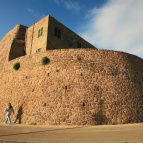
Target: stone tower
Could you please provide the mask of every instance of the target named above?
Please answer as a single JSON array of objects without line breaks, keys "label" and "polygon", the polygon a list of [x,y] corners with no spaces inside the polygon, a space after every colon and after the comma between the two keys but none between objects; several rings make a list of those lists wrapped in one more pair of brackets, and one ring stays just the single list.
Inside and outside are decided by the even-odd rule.
[{"label": "stone tower", "polygon": [[32,26],[28,27],[21,25],[17,25],[9,32],[7,34],[2,40],[0,46],[2,49],[1,53],[1,57],[6,54],[7,56],[7,60],[9,61],[14,59],[25,55],[29,55],[38,52],[57,49],[82,48],[92,48],[96,49],[95,47],[82,38],[65,26],[49,15],[45,17],[39,21],[33,24]]}]

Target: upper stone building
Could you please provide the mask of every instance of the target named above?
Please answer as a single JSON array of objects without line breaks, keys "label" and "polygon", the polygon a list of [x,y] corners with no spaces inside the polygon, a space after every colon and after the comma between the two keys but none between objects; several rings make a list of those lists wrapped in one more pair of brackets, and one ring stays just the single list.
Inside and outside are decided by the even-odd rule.
[{"label": "upper stone building", "polygon": [[9,44],[7,46],[4,44],[5,45],[1,44],[6,42],[1,42],[0,45],[2,47],[8,48],[6,53],[4,54],[8,55],[8,61],[9,61],[22,56],[32,54],[38,52],[49,50],[65,48],[94,48],[95,50],[95,47],[88,42],[82,38],[65,26],[49,15],[45,17],[39,21],[33,24],[32,26],[28,27],[21,25],[16,25],[11,31],[6,34],[10,36],[6,36],[2,39],[2,41],[6,41],[7,40],[5,37],[9,37],[8,39],[9,41],[8,42]]},{"label": "upper stone building", "polygon": [[29,54],[37,52],[42,51],[65,48],[95,48],[94,46],[89,43],[73,32],[65,26],[50,16],[46,16],[46,17],[34,24],[28,28],[27,28],[25,40],[26,42],[26,54]]}]

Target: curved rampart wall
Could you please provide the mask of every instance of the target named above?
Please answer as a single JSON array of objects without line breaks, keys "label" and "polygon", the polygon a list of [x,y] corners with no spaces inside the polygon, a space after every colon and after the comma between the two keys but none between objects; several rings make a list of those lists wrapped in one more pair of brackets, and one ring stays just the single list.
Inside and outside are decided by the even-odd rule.
[{"label": "curved rampart wall", "polygon": [[[52,50],[41,53],[38,53],[31,55],[21,57],[4,64],[4,66],[0,72],[0,78],[1,76],[0,85],[0,122],[5,121],[5,116],[4,109],[10,101],[14,107],[15,113],[12,117],[12,120],[15,120],[17,115],[19,115],[17,123],[20,119],[23,124],[32,124],[69,125],[80,125],[111,124],[115,124],[137,122],[143,122],[143,59],[126,53],[105,50],[83,49],[63,49],[61,50]],[[46,56],[50,59],[50,63],[45,66],[41,65],[41,58]],[[20,61],[20,68],[17,72],[12,68],[13,64]],[[19,110],[19,114],[17,114],[18,109]]]}]

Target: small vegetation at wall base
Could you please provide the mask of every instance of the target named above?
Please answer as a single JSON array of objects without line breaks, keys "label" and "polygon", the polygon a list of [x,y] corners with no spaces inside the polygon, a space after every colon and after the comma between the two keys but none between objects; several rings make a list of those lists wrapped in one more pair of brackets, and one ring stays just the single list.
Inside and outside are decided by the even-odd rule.
[{"label": "small vegetation at wall base", "polygon": [[42,65],[46,65],[46,64],[50,63],[50,59],[46,57],[43,57],[41,60]]},{"label": "small vegetation at wall base", "polygon": [[13,69],[18,70],[20,67],[20,63],[18,62],[13,65]]}]

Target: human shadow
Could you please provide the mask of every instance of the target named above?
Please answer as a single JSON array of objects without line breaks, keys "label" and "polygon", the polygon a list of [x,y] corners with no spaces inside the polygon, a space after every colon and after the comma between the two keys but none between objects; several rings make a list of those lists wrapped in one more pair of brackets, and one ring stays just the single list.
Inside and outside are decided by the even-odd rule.
[{"label": "human shadow", "polygon": [[108,121],[107,117],[104,115],[103,115],[102,111],[97,112],[99,113],[93,114],[93,118],[97,125],[106,125]]},{"label": "human shadow", "polygon": [[93,114],[93,118],[97,125],[104,125],[108,123],[108,117],[107,119],[106,115],[103,114],[104,105],[104,101],[102,100],[101,99],[99,104],[100,110],[98,112]]},{"label": "human shadow", "polygon": [[18,123],[21,124],[21,120],[23,112],[22,106],[24,105],[21,105],[18,110],[15,121],[13,122],[16,123],[18,119]]}]

